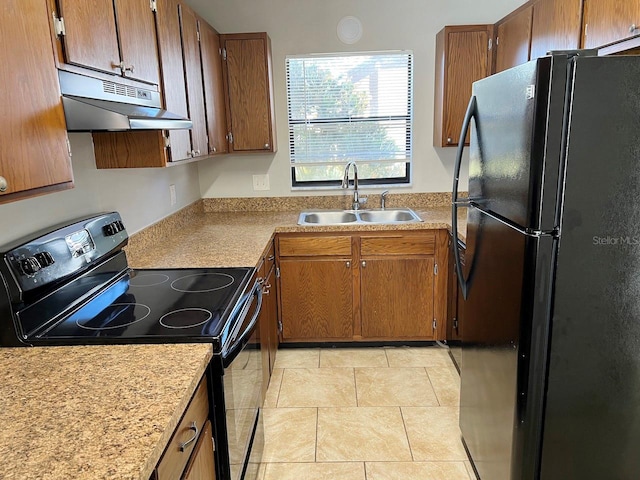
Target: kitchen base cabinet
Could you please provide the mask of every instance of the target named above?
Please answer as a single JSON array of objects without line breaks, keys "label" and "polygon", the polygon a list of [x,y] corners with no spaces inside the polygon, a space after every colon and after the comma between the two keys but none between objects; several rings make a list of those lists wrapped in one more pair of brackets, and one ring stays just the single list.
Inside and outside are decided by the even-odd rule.
[{"label": "kitchen base cabinet", "polygon": [[282,342],[437,340],[445,338],[447,289],[447,232],[431,230],[419,232],[390,232],[380,233],[362,232],[345,235],[325,234],[278,234],[278,252],[281,334]]},{"label": "kitchen base cabinet", "polygon": [[264,401],[275,362],[276,353],[278,346],[277,290],[274,243],[270,241],[270,245],[256,270],[256,275],[263,279],[263,292],[261,312],[259,318],[260,335],[263,375],[263,401]]},{"label": "kitchen base cabinet", "polygon": [[211,422],[207,421],[200,435],[192,456],[186,468],[183,480],[216,480],[215,472],[214,449]]},{"label": "kitchen base cabinet", "polygon": [[[448,295],[447,328],[447,334],[446,339],[450,341],[458,342],[462,340],[462,328],[464,321],[464,312],[465,300],[459,286],[458,278],[455,265],[455,260],[453,251],[454,245],[453,239],[450,235],[449,242],[450,251],[449,254],[449,278]],[[465,271],[465,256],[466,250],[463,244],[457,241],[457,246],[461,261],[463,272]]]},{"label": "kitchen base cabinet", "polygon": [[0,52],[2,67],[0,75],[0,102],[4,111],[0,124],[0,204],[32,196],[73,187],[73,178],[66,126],[57,72],[52,52],[52,42],[49,32],[49,14],[45,0],[4,0],[0,5],[0,21],[3,26],[2,36],[4,44]]},{"label": "kitchen base cabinet", "polygon": [[[201,381],[196,391],[165,450],[152,478],[156,480],[174,480],[179,478],[215,478],[215,472],[213,477],[202,477],[194,476],[193,470],[200,471],[214,461],[213,446],[211,438],[211,427],[208,420],[209,412],[208,385],[205,375]],[[202,438],[206,433],[210,439]],[[207,432],[205,424],[210,426]],[[183,477],[183,473],[191,476]],[[209,448],[205,447],[209,441]],[[211,456],[210,460],[204,456]]]}]

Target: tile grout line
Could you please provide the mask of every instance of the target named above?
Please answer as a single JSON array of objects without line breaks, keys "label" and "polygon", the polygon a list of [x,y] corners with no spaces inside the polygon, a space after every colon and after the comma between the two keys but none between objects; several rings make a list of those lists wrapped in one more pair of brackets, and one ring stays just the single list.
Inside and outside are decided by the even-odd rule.
[{"label": "tile grout line", "polygon": [[403,412],[403,407],[398,407],[400,410],[401,417],[403,422],[403,426],[405,431],[405,436],[406,436],[411,455],[412,461],[412,462],[416,462],[414,455],[410,440],[408,434],[406,422]]},{"label": "tile grout line", "polygon": [[280,379],[280,383],[278,389],[277,395],[276,398],[276,408],[278,408],[279,404],[279,399],[283,383],[284,383],[284,377],[286,370],[287,369],[282,369],[282,375]]},{"label": "tile grout line", "polygon": [[318,463],[317,461],[318,445],[318,441],[319,421],[319,407],[316,407],[316,431],[315,440],[314,459],[314,463]]},{"label": "tile grout line", "polygon": [[356,370],[356,367],[354,367],[353,370],[354,383],[355,395],[356,403],[356,407],[360,407],[359,402],[357,386],[357,378],[355,370]]},{"label": "tile grout line", "polygon": [[422,367],[424,368],[428,379],[435,396],[438,403],[438,406],[443,406],[441,403],[437,392],[430,377],[428,370],[429,367]]}]

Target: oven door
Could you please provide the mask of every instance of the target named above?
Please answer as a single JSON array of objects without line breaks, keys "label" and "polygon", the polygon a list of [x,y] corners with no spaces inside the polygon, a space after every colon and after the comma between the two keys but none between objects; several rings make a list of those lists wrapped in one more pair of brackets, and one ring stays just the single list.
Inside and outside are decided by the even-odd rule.
[{"label": "oven door", "polygon": [[263,435],[263,429],[257,425],[262,392],[262,358],[260,348],[259,315],[262,304],[262,282],[256,281],[250,291],[249,297],[245,302],[239,317],[223,347],[222,356],[224,371],[223,379],[226,423],[231,480],[239,480],[242,476],[250,454],[252,459],[261,459],[262,453],[263,438],[256,438],[253,442],[253,451],[251,451],[253,437]]}]

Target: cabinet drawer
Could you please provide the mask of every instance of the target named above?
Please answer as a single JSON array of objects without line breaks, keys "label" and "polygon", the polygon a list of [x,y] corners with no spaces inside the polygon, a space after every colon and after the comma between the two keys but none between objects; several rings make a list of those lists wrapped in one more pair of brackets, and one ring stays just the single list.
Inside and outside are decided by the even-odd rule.
[{"label": "cabinet drawer", "polygon": [[284,257],[287,256],[315,256],[330,255],[351,256],[351,236],[314,236],[312,237],[280,237],[279,244],[279,255]]},{"label": "cabinet drawer", "polygon": [[195,440],[191,442],[181,451],[180,445],[188,441],[194,437],[195,431],[190,427],[194,421],[199,432],[201,432],[209,414],[208,390],[206,376],[200,383],[195,393],[175,431],[157,467],[157,480],[174,480],[181,477],[183,471],[196,444]]},{"label": "cabinet drawer", "polygon": [[433,255],[435,252],[435,231],[426,233],[419,235],[411,235],[391,237],[361,237],[361,253],[363,256],[368,255],[405,255],[409,254],[422,255]]}]

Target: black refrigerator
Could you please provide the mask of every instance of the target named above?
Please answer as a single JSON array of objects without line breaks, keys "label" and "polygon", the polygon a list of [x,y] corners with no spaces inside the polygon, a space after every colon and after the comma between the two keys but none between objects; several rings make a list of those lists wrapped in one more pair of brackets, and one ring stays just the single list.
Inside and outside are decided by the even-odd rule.
[{"label": "black refrigerator", "polygon": [[461,289],[466,298],[462,338],[460,424],[464,445],[481,480],[625,480],[640,479],[640,56],[598,57],[585,52],[564,52],[551,55],[475,82],[462,134],[471,129],[468,200],[457,198],[463,145],[459,148],[454,177],[453,228],[460,205],[467,206],[466,264],[464,270],[456,260]]}]

